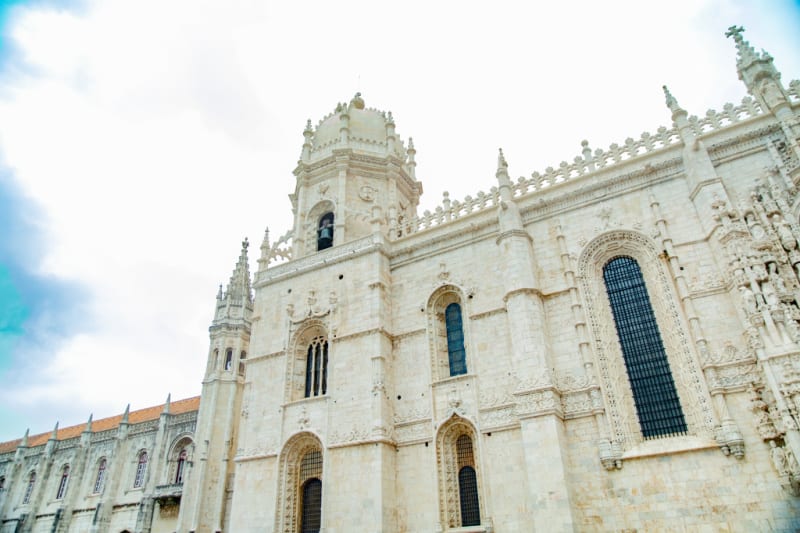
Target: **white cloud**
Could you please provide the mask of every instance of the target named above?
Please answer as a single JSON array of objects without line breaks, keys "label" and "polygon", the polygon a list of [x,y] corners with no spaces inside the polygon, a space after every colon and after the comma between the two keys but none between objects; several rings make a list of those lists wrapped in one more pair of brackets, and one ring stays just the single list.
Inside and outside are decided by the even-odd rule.
[{"label": "white cloud", "polygon": [[[45,209],[51,245],[41,268],[48,275],[77,280],[92,288],[82,332],[46,356],[51,365],[23,382],[15,380],[0,396],[4,402],[26,401],[25,406],[63,404],[108,416],[129,401],[139,407],[162,401],[168,390],[181,397],[199,392],[216,283],[228,279],[244,234],[257,246],[266,225],[278,236],[291,226],[288,201],[306,117],[316,121],[360,88],[368,105],[393,110],[402,137],[414,136],[418,152],[418,175],[425,183],[424,209],[435,206],[446,188],[455,200],[493,186],[496,148],[503,145],[514,175],[527,174],[578,155],[582,138],[598,149],[669,123],[660,85],[667,82],[683,106],[696,115],[746,94],[736,76],[734,44],[722,35],[729,24],[744,24],[750,41],[769,50],[787,78],[800,76],[798,14],[791,2],[760,4],[730,1],[647,3],[547,3],[545,7],[524,7],[512,1],[486,4],[406,2],[380,10],[374,2],[261,3],[139,2],[92,1],[79,13],[41,7],[24,9],[10,31],[27,69],[5,76],[0,101],[0,149],[23,187]],[[35,431],[47,429],[60,414],[51,409],[48,420],[31,421]],[[23,431],[10,427],[7,438]]]}]

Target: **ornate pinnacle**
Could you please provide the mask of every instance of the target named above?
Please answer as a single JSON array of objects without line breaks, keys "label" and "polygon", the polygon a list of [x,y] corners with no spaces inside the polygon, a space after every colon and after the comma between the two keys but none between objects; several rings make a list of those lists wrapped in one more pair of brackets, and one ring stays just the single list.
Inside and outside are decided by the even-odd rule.
[{"label": "ornate pinnacle", "polygon": [[171,406],[171,393],[168,393],[168,395],[162,411],[162,414],[170,414]]},{"label": "ornate pinnacle", "polygon": [[85,428],[84,431],[85,432],[92,432],[92,428],[93,414],[90,414]]},{"label": "ornate pinnacle", "polygon": [[127,404],[126,408],[123,414],[121,421],[121,423],[127,424],[129,420],[130,404]]},{"label": "ornate pinnacle", "polygon": [[26,429],[25,433],[18,447],[26,447],[28,446],[29,434],[29,429],[30,428]]},{"label": "ornate pinnacle", "polygon": [[498,165],[498,171],[500,171],[500,169],[507,169],[508,165],[504,157],[503,151],[501,147],[499,150],[497,167]]},{"label": "ornate pinnacle", "polygon": [[726,37],[733,37],[734,41],[735,41],[738,53],[737,64],[740,68],[745,65],[758,58],[758,56],[753,47],[743,38],[742,34],[745,29],[741,26],[736,26],[734,25],[729,27],[727,32],[725,34]]},{"label": "ornate pinnacle", "polygon": [[56,440],[57,438],[57,436],[59,425],[58,421],[57,421],[51,434],[50,440]]}]

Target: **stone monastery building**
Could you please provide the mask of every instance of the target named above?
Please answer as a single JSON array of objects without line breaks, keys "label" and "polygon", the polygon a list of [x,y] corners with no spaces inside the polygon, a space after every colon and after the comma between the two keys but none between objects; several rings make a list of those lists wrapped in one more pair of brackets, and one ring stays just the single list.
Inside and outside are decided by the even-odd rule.
[{"label": "stone monastery building", "polygon": [[672,125],[604,150],[585,149],[574,161],[512,182],[501,151],[492,190],[458,201],[447,198],[435,212],[416,212],[423,186],[415,177],[415,146],[397,136],[393,115],[367,107],[359,95],[305,130],[292,201],[294,224],[279,240],[263,239],[256,274],[249,275],[247,241],[225,291],[218,293],[201,396],[0,444],[0,532],[276,532],[284,533],[666,531],[798,531],[800,520],[800,81],[783,84],[770,54],[755,51],[734,26],[738,73],[750,96],[696,118],[664,88]]}]

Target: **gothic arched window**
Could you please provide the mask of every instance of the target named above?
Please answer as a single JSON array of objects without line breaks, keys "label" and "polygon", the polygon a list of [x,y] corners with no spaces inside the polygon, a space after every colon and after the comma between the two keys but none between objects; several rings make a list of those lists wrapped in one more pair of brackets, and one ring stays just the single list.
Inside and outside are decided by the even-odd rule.
[{"label": "gothic arched window", "polygon": [[445,322],[447,342],[448,358],[450,376],[457,376],[467,373],[466,360],[466,354],[464,346],[464,339],[461,309],[459,303],[450,303],[445,310]]},{"label": "gothic arched window", "polygon": [[174,484],[182,484],[184,479],[186,463],[188,456],[188,451],[184,448],[179,452],[177,460],[175,473]]},{"label": "gothic arched window", "polygon": [[133,488],[141,488],[144,484],[144,480],[147,468],[148,460],[148,455],[146,451],[142,451],[139,455],[134,479]]},{"label": "gothic arched window", "polygon": [[639,264],[629,256],[618,256],[607,262],[603,268],[603,276],[624,360],[643,437],[650,438],[686,433],[687,428],[670,367]]},{"label": "gothic arched window", "polygon": [[304,396],[307,397],[325,395],[327,391],[328,342],[323,337],[319,336],[314,338],[308,346],[306,358],[305,389]]},{"label": "gothic arched window", "polygon": [[427,304],[428,322],[428,338],[431,352],[432,374],[432,379],[436,381],[467,374],[469,369],[467,358],[468,324],[463,318],[466,311],[464,295],[460,289],[452,285],[445,285],[438,288],[430,297]]},{"label": "gothic arched window", "polygon": [[102,491],[105,479],[107,464],[106,458],[102,458],[99,462],[95,481],[93,489],[93,494],[98,494]]},{"label": "gothic arched window", "polygon": [[334,233],[334,214],[331,212],[326,212],[319,220],[317,234],[317,249],[318,251],[326,249],[333,245]]},{"label": "gothic arched window", "polygon": [[65,494],[69,478],[70,469],[68,465],[65,465],[62,470],[62,474],[59,483],[56,494],[56,500],[59,500],[63,498]]},{"label": "gothic arched window", "polygon": [[280,455],[279,466],[279,488],[277,500],[274,532],[279,533],[318,533],[322,527],[322,500],[323,456],[322,445],[317,437],[309,433],[301,433],[289,438]]},{"label": "gothic arched window", "polygon": [[437,437],[437,459],[439,470],[439,480],[440,502],[444,505],[440,509],[440,521],[449,528],[456,528],[481,525],[481,507],[479,473],[474,444],[476,432],[469,422],[455,415],[441,428]]},{"label": "gothic arched window", "polygon": [[233,351],[230,347],[226,351],[225,363],[224,370],[229,371],[232,367],[232,363]]},{"label": "gothic arched window", "polygon": [[34,471],[30,473],[28,481],[22,501],[22,504],[29,504],[35,484],[36,478],[36,472]]}]

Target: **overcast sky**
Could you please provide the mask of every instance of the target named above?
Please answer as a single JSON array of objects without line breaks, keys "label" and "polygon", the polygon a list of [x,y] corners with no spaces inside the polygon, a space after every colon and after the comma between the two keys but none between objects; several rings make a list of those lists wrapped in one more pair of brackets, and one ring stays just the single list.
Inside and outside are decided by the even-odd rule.
[{"label": "overcast sky", "polygon": [[730,24],[744,25],[746,40],[772,54],[785,83],[800,76],[800,3],[787,1],[551,2],[394,2],[383,7],[378,2],[158,1],[0,1],[0,441],[21,437],[28,426],[34,434],[85,421],[92,411],[96,418],[161,403],[170,391],[175,399],[199,394],[217,285],[228,280],[245,236],[251,239],[251,270],[266,226],[275,238],[291,227],[290,194],[306,118],[313,123],[361,90],[368,106],[393,111],[400,137],[413,136],[418,153],[417,175],[424,185],[422,209],[434,209],[446,189],[455,200],[493,187],[497,148],[503,146],[513,179],[575,158],[586,138],[594,150],[670,123],[660,85],[666,84],[691,115],[738,101],[747,93],[736,72],[734,43],[723,35]]}]

